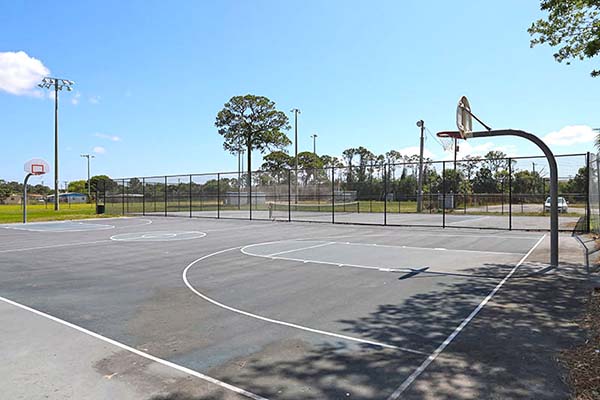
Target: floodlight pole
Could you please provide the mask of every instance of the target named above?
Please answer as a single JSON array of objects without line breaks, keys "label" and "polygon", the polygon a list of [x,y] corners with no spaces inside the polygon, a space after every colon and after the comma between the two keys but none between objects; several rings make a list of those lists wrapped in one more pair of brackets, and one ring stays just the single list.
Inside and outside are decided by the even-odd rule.
[{"label": "floodlight pole", "polygon": [[54,181],[55,187],[54,206],[54,210],[57,211],[59,210],[59,178],[58,155],[58,93],[58,86],[55,82],[54,86],[54,90],[55,94],[54,98],[55,102],[54,113],[54,139],[55,143],[54,150],[55,182]]},{"label": "floodlight pole", "polygon": [[317,152],[316,154],[316,139],[318,136],[316,133],[312,135],[311,136],[312,140],[313,138],[313,153],[316,157]]},{"label": "floodlight pole", "polygon": [[295,157],[295,203],[299,202],[298,201],[298,114],[302,112],[297,108],[295,108],[290,111],[294,113],[294,135]]},{"label": "floodlight pole", "polygon": [[54,109],[55,113],[54,128],[54,139],[55,143],[54,156],[55,175],[54,180],[54,210],[59,211],[59,188],[58,145],[58,99],[59,97],[58,92],[64,88],[71,92],[74,82],[66,79],[59,78],[45,77],[39,85],[38,83],[38,87],[46,89],[54,88]]},{"label": "floodlight pole", "polygon": [[417,202],[417,211],[418,213],[422,212],[423,186],[423,164],[424,142],[424,137],[425,125],[423,120],[417,121],[417,126],[420,127],[420,144],[419,167],[418,183]]},{"label": "floodlight pole", "polygon": [[473,132],[468,135],[468,137],[481,138],[492,136],[517,136],[527,139],[537,145],[545,155],[547,159],[550,171],[550,198],[551,202],[550,225],[551,230],[550,234],[551,244],[551,250],[550,265],[557,268],[559,264],[559,241],[558,206],[558,173],[556,160],[552,152],[546,144],[538,137],[530,133],[519,130],[506,129],[508,130],[497,130]]},{"label": "floodlight pole", "polygon": [[88,201],[91,201],[91,196],[90,177],[90,158],[95,158],[95,156],[94,155],[86,154],[82,154],[81,157],[87,158],[87,176],[88,196]]}]

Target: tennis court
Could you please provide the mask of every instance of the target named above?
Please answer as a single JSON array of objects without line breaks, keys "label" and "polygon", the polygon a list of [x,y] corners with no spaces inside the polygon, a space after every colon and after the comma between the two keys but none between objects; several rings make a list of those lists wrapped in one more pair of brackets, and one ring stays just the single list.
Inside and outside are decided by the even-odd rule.
[{"label": "tennis court", "polygon": [[[146,216],[142,217],[5,225],[0,228],[0,294],[4,305],[75,331],[116,348],[90,361],[89,370],[133,386],[131,398],[150,398],[158,393],[189,393],[189,399],[328,399],[473,398],[480,394],[518,398],[563,398],[567,390],[546,360],[552,359],[556,341],[575,337],[567,328],[548,327],[567,318],[568,301],[577,303],[578,263],[565,260],[560,273],[546,268],[548,239],[544,233],[365,226]],[[0,383],[1,390],[12,397],[35,398],[40,386],[22,384],[28,380],[18,343],[2,349],[8,360],[1,373],[19,382]],[[52,370],[66,380],[86,371],[72,370],[72,364],[52,364]],[[34,348],[44,340],[42,331],[21,339]],[[543,308],[560,299],[563,312],[549,323],[548,316],[557,310]],[[168,385],[158,365],[184,377],[171,376]],[[5,343],[11,343],[9,327],[0,328]],[[560,238],[564,246],[572,246],[570,236]],[[539,364],[536,369],[527,368],[534,359]],[[523,358],[522,348],[533,351]]]}]

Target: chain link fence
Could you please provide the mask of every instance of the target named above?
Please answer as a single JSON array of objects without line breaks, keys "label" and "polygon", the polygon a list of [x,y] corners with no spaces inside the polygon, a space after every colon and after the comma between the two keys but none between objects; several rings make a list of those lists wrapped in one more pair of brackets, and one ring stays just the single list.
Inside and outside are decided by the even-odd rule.
[{"label": "chain link fence", "polygon": [[588,180],[589,184],[588,195],[590,212],[589,225],[590,231],[596,233],[600,233],[600,154],[589,154],[588,162],[589,168]]},{"label": "chain link fence", "polygon": [[[383,225],[444,227],[520,230],[549,230],[549,170],[544,156],[490,159],[482,159],[474,157],[456,161],[424,161],[422,168],[422,193],[418,191],[420,164],[414,162],[387,164],[374,160],[357,165],[304,169],[281,169],[268,171],[240,172],[133,178],[103,181],[97,188],[97,201],[104,205],[107,213],[208,218],[226,218]],[[560,231],[600,231],[600,164],[597,154],[556,155],[559,176]]]}]

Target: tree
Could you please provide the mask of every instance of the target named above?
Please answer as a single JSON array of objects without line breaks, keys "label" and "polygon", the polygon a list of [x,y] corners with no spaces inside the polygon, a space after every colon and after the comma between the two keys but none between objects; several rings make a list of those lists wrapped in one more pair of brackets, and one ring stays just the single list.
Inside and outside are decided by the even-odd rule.
[{"label": "tree", "polygon": [[353,160],[355,156],[357,153],[357,149],[353,148],[348,148],[342,152],[343,159],[346,161],[346,164],[348,168],[347,173],[347,183],[349,184],[353,182],[354,178],[353,164]]},{"label": "tree", "polygon": [[117,182],[113,181],[109,176],[105,175],[98,175],[90,178],[90,184],[92,192],[94,192],[97,190],[101,192],[103,191],[110,192],[118,188]]},{"label": "tree", "polygon": [[320,157],[324,168],[340,168],[344,167],[344,164],[337,157],[333,156],[325,155],[321,155]]},{"label": "tree", "polygon": [[373,164],[375,160],[375,155],[365,147],[361,146],[356,149],[356,153],[359,157],[359,161],[357,177],[358,182],[362,182],[366,180],[366,175],[367,167]]},{"label": "tree", "polygon": [[390,170],[392,174],[392,179],[396,179],[396,169],[395,164],[402,161],[402,157],[401,153],[395,150],[391,150],[385,153],[385,159],[386,163],[390,166]]},{"label": "tree", "polygon": [[[540,6],[541,10],[549,12],[547,20],[539,19],[528,29],[529,34],[534,37],[531,41],[531,47],[540,44],[548,44],[553,47],[559,46],[558,50],[554,55],[555,61],[560,62],[572,59],[582,59],[595,57],[600,51],[600,0],[542,0]],[[600,70],[591,70],[591,77],[600,76]],[[569,60],[565,64],[570,65]]]},{"label": "tree", "polygon": [[293,161],[293,157],[289,156],[286,152],[282,151],[274,151],[263,157],[263,163],[261,167],[263,171],[267,172],[279,183],[288,181],[288,172],[292,167]]},{"label": "tree", "polygon": [[482,159],[478,156],[474,156],[468,155],[464,159],[464,161],[459,164],[460,167],[466,177],[466,179],[470,181],[473,175],[476,171]]},{"label": "tree", "polygon": [[[281,149],[292,143],[283,131],[290,128],[287,117],[284,112],[276,110],[275,103],[266,97],[249,95],[232,97],[217,114],[215,124],[218,129],[218,133],[224,137],[224,149],[236,155],[240,149],[245,146],[247,153],[247,170],[252,172],[251,157],[252,150],[258,150],[263,154],[266,150]],[[248,173],[248,186],[251,186],[250,175]]]},{"label": "tree", "polygon": [[461,183],[463,179],[463,176],[461,171],[450,169],[446,169],[443,173],[443,178],[445,181],[445,187],[446,193],[456,193],[460,192]]},{"label": "tree", "polygon": [[279,173],[284,170],[291,168],[293,162],[293,158],[284,151],[274,151],[263,157],[263,163],[260,169],[270,172],[275,173]]},{"label": "tree", "polygon": [[298,155],[299,174],[303,177],[303,182],[305,186],[309,181],[317,176],[319,170],[323,169],[323,163],[320,157],[316,155],[312,152],[304,151],[306,152],[300,152]]},{"label": "tree", "polygon": [[568,193],[581,194],[585,194],[587,191],[587,167],[581,167],[578,171],[574,178],[569,179],[565,188]]},{"label": "tree", "polygon": [[493,176],[492,172],[489,168],[483,167],[476,172],[472,187],[474,192],[479,193],[497,193],[498,191],[497,183]]},{"label": "tree", "polygon": [[506,154],[501,151],[492,151],[487,152],[484,157],[489,170],[491,171],[494,176],[497,175],[500,169],[506,169],[508,166],[508,162]]},{"label": "tree", "polygon": [[75,180],[77,181],[73,181],[69,182],[67,190],[70,192],[85,193],[87,193],[87,181],[85,180]]}]

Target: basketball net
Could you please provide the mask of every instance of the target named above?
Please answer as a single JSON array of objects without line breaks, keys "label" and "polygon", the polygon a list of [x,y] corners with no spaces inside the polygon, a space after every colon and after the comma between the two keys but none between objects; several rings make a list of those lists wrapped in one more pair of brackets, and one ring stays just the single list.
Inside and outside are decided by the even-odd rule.
[{"label": "basketball net", "polygon": [[449,152],[454,150],[455,139],[451,137],[438,137],[439,140],[445,152]]}]

